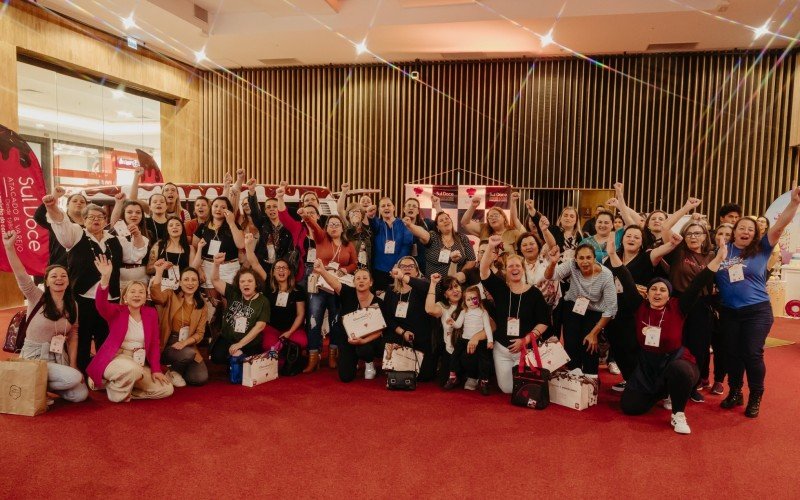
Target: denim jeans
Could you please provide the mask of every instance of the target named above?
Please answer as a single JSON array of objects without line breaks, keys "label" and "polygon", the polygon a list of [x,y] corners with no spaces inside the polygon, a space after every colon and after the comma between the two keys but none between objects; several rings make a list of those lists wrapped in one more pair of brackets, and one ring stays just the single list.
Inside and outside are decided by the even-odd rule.
[{"label": "denim jeans", "polygon": [[[324,319],[325,311],[328,311],[329,324],[331,328],[338,318],[338,311],[335,295],[321,290],[319,293],[309,293],[307,317],[308,349],[310,352],[314,351],[318,352],[322,346],[322,324]],[[331,347],[336,347],[335,343],[332,339]]]},{"label": "denim jeans", "polygon": [[731,388],[741,388],[743,384],[745,371],[747,373],[748,387],[752,393],[763,393],[766,369],[763,357],[764,344],[774,320],[770,302],[763,302],[738,309],[721,308],[720,315],[721,328],[725,334],[728,348],[727,352],[728,382]]}]

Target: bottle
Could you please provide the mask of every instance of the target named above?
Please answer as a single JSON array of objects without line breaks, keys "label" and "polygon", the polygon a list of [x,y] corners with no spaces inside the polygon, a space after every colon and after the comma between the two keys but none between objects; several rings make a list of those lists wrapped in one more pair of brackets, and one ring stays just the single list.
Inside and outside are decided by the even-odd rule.
[{"label": "bottle", "polygon": [[231,384],[241,384],[243,375],[243,363],[245,356],[243,354],[236,356],[230,356],[229,361],[229,376]]}]

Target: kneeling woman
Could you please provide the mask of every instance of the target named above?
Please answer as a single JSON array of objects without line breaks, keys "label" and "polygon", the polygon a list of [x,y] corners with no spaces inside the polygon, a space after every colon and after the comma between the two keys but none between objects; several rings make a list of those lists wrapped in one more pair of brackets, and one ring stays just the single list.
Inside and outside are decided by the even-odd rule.
[{"label": "kneeling woman", "polygon": [[611,263],[623,287],[623,300],[631,306],[620,308],[621,313],[631,311],[635,318],[636,329],[635,334],[640,347],[638,365],[627,383],[621,399],[621,410],[628,415],[644,414],[666,395],[664,406],[672,411],[671,424],[676,433],[687,434],[691,432],[684,412],[688,399],[699,378],[699,371],[694,356],[683,344],[683,331],[686,318],[703,289],[709,285],[727,254],[727,246],[721,245],[720,250],[704,270],[700,271],[680,298],[671,298],[672,284],[664,278],[654,278],[648,287],[646,299],[641,298],[631,275],[614,252],[609,252]]},{"label": "kneeling woman", "polygon": [[256,273],[250,269],[240,269],[236,274],[233,280],[234,285],[227,283],[220,278],[220,265],[225,264],[226,254],[217,254],[214,259],[214,266],[212,272],[212,282],[216,291],[225,297],[227,304],[223,317],[223,323],[221,333],[211,349],[211,362],[218,364],[229,364],[229,356],[254,355],[263,352],[262,343],[262,333],[270,318],[270,305],[268,299],[258,291],[262,288]]},{"label": "kneeling woman", "polygon": [[208,382],[208,370],[196,346],[204,339],[207,315],[206,303],[200,292],[200,276],[196,269],[186,266],[180,273],[178,281],[178,290],[162,289],[161,283],[164,272],[173,268],[173,263],[160,259],[153,264],[156,273],[150,284],[151,299],[159,307],[160,339],[162,354],[162,361],[171,368],[168,374],[174,387],[183,387],[187,385],[199,386]]},{"label": "kneeling woman", "polygon": [[109,400],[113,402],[127,402],[131,399],[158,399],[170,396],[173,392],[173,386],[162,372],[160,362],[160,347],[157,311],[152,307],[144,305],[147,298],[147,289],[143,283],[134,281],[129,284],[122,294],[123,305],[111,304],[108,299],[109,285],[113,265],[103,254],[95,260],[95,265],[101,276],[96,295],[96,307],[98,312],[109,324],[109,335],[87,367],[87,373],[90,378],[90,388],[100,388],[104,383]]},{"label": "kneeling woman", "polygon": [[346,315],[373,305],[381,305],[381,300],[370,291],[373,284],[370,272],[365,268],[357,269],[354,275],[354,287],[343,285],[335,274],[326,269],[322,261],[318,258],[314,264],[314,271],[331,286],[339,297],[341,306],[340,312],[342,320],[336,322],[332,327],[332,334],[339,347],[338,374],[341,382],[350,382],[355,379],[359,360],[363,360],[365,364],[364,378],[368,380],[374,379],[376,375],[376,369],[374,364],[375,358],[382,358],[384,349],[383,330],[372,332],[360,338],[349,338],[343,328],[343,319]]},{"label": "kneeling woman", "polygon": [[[22,359],[47,361],[48,374],[48,390],[58,393],[65,401],[80,402],[87,398],[88,390],[77,367],[77,342],[78,314],[66,267],[59,265],[52,265],[45,270],[44,285],[44,293],[36,286],[20,261],[15,250],[16,233],[10,230],[3,238],[7,257],[20,289],[28,301],[26,315],[28,319],[27,334],[20,355]],[[65,352],[64,342],[68,341],[68,347]]]}]

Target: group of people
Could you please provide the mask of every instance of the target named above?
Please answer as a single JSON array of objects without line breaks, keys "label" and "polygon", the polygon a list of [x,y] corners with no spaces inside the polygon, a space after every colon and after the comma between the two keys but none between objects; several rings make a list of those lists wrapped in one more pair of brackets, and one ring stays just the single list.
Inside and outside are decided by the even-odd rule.
[{"label": "group of people", "polygon": [[[685,411],[689,400],[704,401],[703,391],[720,395],[727,375],[728,392],[720,404],[726,410],[743,405],[744,373],[750,390],[744,415],[757,417],[764,391],[764,343],[773,322],[766,281],[777,241],[800,205],[800,187],[794,189],[788,207],[771,226],[766,218],[745,217],[738,204],[723,205],[716,227],[696,211],[702,202],[692,197],[676,212],[639,213],[625,204],[623,185],[615,184],[616,195],[581,228],[577,209],[565,206],[553,224],[527,199],[518,214],[519,193],[511,194],[510,217],[498,207],[487,209],[485,222],[472,219],[481,200],[475,197],[460,221],[453,221],[434,198],[433,220],[422,216],[417,198],[406,199],[400,214],[390,197],[349,199],[349,185],[343,184],[335,214],[323,215],[315,192],[302,193],[298,207],[286,206],[286,181],[262,204],[256,194],[257,180],[227,177],[221,197],[194,199],[193,217],[182,204],[177,186],[169,182],[147,200],[138,200],[138,174],[128,196],[120,192],[111,211],[72,193],[61,210],[62,187],[44,197],[34,220],[50,231],[50,261],[41,290],[26,273],[15,252],[15,233],[2,236],[18,284],[28,300],[29,326],[21,357],[49,361],[49,390],[72,402],[86,399],[89,390],[105,389],[110,401],[166,397],[185,385],[202,385],[210,379],[206,360],[222,365],[292,343],[308,354],[304,374],[315,372],[325,361],[345,383],[355,379],[363,362],[363,378],[374,379],[386,346],[411,346],[422,354],[417,381],[437,381],[446,391],[460,386],[489,395],[494,382],[502,393],[512,392],[514,371],[524,347],[553,338],[561,340],[570,360],[565,369],[580,368],[588,378],[598,377],[601,347],[607,346],[607,364],[625,379],[612,388],[622,393],[621,408],[628,415],[642,414],[659,403],[671,411],[671,425],[677,433],[690,433]],[[386,327],[354,336],[345,330],[343,317],[369,307],[380,308]],[[327,360],[321,359],[325,333],[329,342]],[[479,240],[476,254],[468,234]],[[679,232],[672,230],[690,215]],[[712,346],[714,372],[710,380]]]}]

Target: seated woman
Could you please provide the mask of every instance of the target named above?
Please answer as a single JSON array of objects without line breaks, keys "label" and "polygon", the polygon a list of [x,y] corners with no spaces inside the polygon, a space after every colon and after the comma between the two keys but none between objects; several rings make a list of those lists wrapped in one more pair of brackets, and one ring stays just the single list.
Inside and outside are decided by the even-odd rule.
[{"label": "seated woman", "polygon": [[609,255],[612,266],[623,287],[623,296],[621,300],[634,307],[620,307],[620,314],[633,314],[635,318],[635,335],[640,347],[638,363],[624,390],[621,401],[622,412],[629,415],[644,414],[666,395],[664,407],[672,411],[671,424],[676,433],[687,434],[691,433],[684,411],[690,395],[699,378],[699,371],[692,353],[685,346],[683,331],[686,318],[703,289],[711,283],[716,272],[727,256],[727,246],[722,244],[713,260],[697,274],[680,298],[670,298],[672,285],[665,278],[654,278],[647,289],[646,298],[642,299],[630,272],[614,251],[611,242]]},{"label": "seated woman", "polygon": [[[339,320],[332,327],[332,334],[340,347],[340,355],[338,365],[338,374],[341,382],[350,382],[355,379],[359,360],[363,360],[365,364],[364,378],[368,380],[374,379],[376,375],[376,369],[374,363],[375,358],[382,358],[384,349],[383,334],[382,330],[375,331],[359,338],[349,338],[344,330],[343,321]],[[314,272],[319,274],[321,278],[331,286],[339,297],[341,305],[340,313],[342,318],[348,314],[367,307],[381,304],[380,299],[371,292],[373,282],[369,271],[365,268],[357,269],[354,275],[354,287],[343,286],[336,275],[328,270],[320,259],[316,259],[314,267]]]},{"label": "seated woman", "polygon": [[[77,367],[77,343],[78,314],[66,267],[59,265],[51,265],[44,272],[44,293],[35,285],[17,256],[15,245],[17,236],[15,231],[11,231],[2,236],[7,257],[20,289],[28,302],[26,314],[28,320],[25,340],[20,355],[22,359],[46,361],[48,370],[48,390],[60,395],[64,399],[71,402],[80,402],[87,398],[88,390]],[[69,348],[63,348],[66,340]]]},{"label": "seated woman", "polygon": [[[245,245],[247,261],[251,267],[265,282],[263,290],[269,301],[270,309],[270,315],[269,324],[264,328],[262,345],[264,351],[268,351],[273,347],[280,351],[279,343],[284,339],[288,339],[298,344],[302,350],[308,347],[308,338],[304,328],[305,312],[305,294],[296,288],[293,271],[288,261],[284,258],[278,258],[270,264],[271,276],[267,282],[267,273],[255,251],[258,239],[253,235],[245,234]],[[279,366],[283,365],[285,359],[279,359]]]},{"label": "seated woman", "polygon": [[[440,320],[442,330],[434,329],[438,338],[434,341],[435,349],[440,353],[440,360],[439,379],[440,385],[444,385],[449,379],[449,370],[451,357],[455,350],[456,338],[454,338],[455,328],[449,324],[449,319],[456,318],[462,313],[463,289],[457,277],[453,276],[448,276],[443,279],[440,274],[436,273],[431,276],[431,280],[425,304],[425,311],[429,315]],[[442,285],[442,300],[438,301],[436,291],[440,281]],[[468,379],[467,383],[472,387],[477,387],[477,379]]]},{"label": "seated woman", "polygon": [[215,255],[211,280],[216,291],[226,299],[227,305],[223,316],[221,334],[214,342],[210,352],[211,362],[218,364],[229,364],[229,356],[250,356],[263,352],[262,343],[262,332],[270,320],[270,305],[268,299],[258,291],[263,287],[256,272],[251,269],[240,269],[232,280],[235,285],[227,283],[220,278],[220,265],[224,264],[227,256],[223,253]]},{"label": "seated woman", "polygon": [[[162,288],[162,277],[167,270],[174,267],[172,262],[161,259],[154,263],[155,274],[150,284],[151,299],[158,307],[159,314],[161,357],[162,361],[171,368],[168,375],[174,387],[183,387],[187,385],[201,386],[208,381],[208,370],[196,346],[204,339],[207,315],[206,305],[200,291],[200,275],[196,269],[189,267],[184,268],[180,273],[177,280],[178,289]],[[176,217],[170,220],[180,222]]]},{"label": "seated woman", "polygon": [[443,388],[447,390],[454,388],[457,384],[459,375],[466,374],[473,378],[477,377],[479,381],[478,387],[484,396],[489,396],[489,377],[491,373],[492,361],[491,351],[494,344],[489,314],[482,304],[479,290],[477,286],[473,286],[466,289],[461,313],[455,318],[451,317],[447,322],[453,329],[454,352],[450,361],[448,380]]},{"label": "seated woman", "polygon": [[170,396],[173,392],[173,386],[162,372],[160,362],[160,347],[157,311],[152,307],[145,305],[147,290],[143,283],[134,281],[122,292],[122,305],[111,304],[108,299],[110,278],[112,273],[112,263],[102,254],[95,261],[95,265],[101,277],[96,296],[96,305],[98,313],[106,320],[109,326],[109,335],[87,367],[90,388],[95,390],[105,386],[108,397],[111,402],[127,402],[133,399],[158,399]]}]

